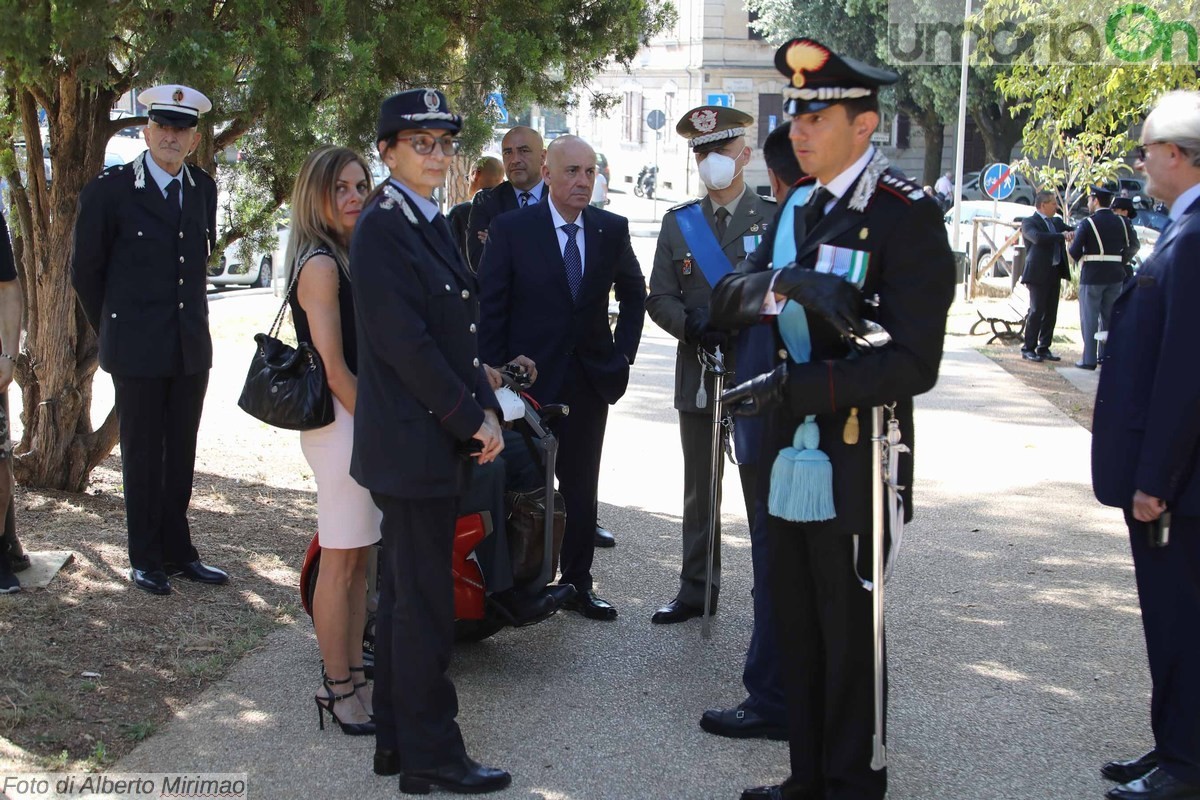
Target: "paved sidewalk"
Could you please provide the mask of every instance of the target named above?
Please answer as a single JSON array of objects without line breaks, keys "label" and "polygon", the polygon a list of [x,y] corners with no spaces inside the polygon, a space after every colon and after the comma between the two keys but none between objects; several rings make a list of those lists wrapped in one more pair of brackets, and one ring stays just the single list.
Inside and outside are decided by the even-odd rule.
[{"label": "paved sidewalk", "polygon": [[[973,348],[979,339],[950,336],[938,389],[917,401],[917,521],[908,529],[904,554],[889,589],[891,799],[896,800],[1085,799],[1103,796],[1097,766],[1108,757],[1136,755],[1149,744],[1147,674],[1131,563],[1119,513],[1099,506],[1090,495],[1088,458],[1089,434]],[[513,771],[514,787],[495,797],[552,800],[734,800],[743,787],[787,776],[787,750],[782,743],[725,740],[703,734],[696,724],[702,709],[741,700],[740,671],[751,624],[749,543],[738,485],[730,469],[725,487],[725,586],[712,640],[699,640],[699,621],[668,627],[651,626],[648,616],[675,588],[682,489],[678,435],[669,405],[674,343],[649,322],[628,395],[611,414],[601,487],[601,520],[617,534],[618,547],[596,555],[597,590],[621,611],[615,624],[593,622],[568,614],[458,650],[452,670],[460,693],[460,721],[472,756]],[[310,623],[303,619],[277,633],[169,724],[113,767],[112,771],[248,772],[254,800],[301,797],[396,798],[397,781],[370,773],[373,739],[318,731],[312,713],[320,666]]]}]

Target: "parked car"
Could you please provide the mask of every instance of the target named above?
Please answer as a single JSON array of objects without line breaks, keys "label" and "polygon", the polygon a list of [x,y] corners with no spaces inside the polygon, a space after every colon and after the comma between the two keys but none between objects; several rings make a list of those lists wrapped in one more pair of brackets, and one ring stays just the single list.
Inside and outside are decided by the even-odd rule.
[{"label": "parked car", "polygon": [[[994,224],[983,224],[979,225],[978,253],[971,252],[974,221],[977,217],[997,219],[1008,222],[1016,223],[1037,212],[1033,205],[1021,203],[972,200],[962,202],[959,230],[959,249],[968,255],[967,263],[973,266],[977,273],[1004,241],[1015,232],[1015,228]],[[994,264],[990,274],[996,277],[1007,277],[1011,271],[1011,249]],[[953,208],[944,218],[948,237],[953,244]]]},{"label": "parked car", "polygon": [[286,224],[279,224],[276,229],[277,241],[274,251],[270,252],[253,253],[247,264],[243,263],[238,246],[235,244],[226,250],[219,263],[208,267],[208,282],[212,285],[218,287],[232,286],[271,287],[276,265],[282,265],[285,261],[290,229]]},{"label": "parked car", "polygon": [[[1004,202],[1032,205],[1037,191],[1036,187],[1021,173],[1015,173],[1016,185],[1014,191]],[[972,172],[963,176],[962,200],[980,201],[991,200],[979,185],[980,172]]]}]

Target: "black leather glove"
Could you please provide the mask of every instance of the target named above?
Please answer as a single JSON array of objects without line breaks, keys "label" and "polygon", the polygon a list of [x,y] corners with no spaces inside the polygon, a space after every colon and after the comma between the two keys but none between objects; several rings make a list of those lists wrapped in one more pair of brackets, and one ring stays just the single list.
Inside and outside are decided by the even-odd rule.
[{"label": "black leather glove", "polygon": [[699,345],[705,350],[713,354],[719,346],[723,354],[728,354],[728,338],[726,333],[722,331],[709,327],[701,334]]},{"label": "black leather glove", "polygon": [[701,339],[709,325],[709,311],[707,307],[697,307],[686,311],[684,330],[684,339],[686,343],[694,345],[701,344]]},{"label": "black leather glove", "polygon": [[781,364],[772,371],[758,376],[722,393],[721,401],[732,413],[742,416],[755,415],[783,401],[788,379],[787,362]]},{"label": "black leather glove", "polygon": [[867,332],[860,315],[861,293],[857,288],[839,276],[790,265],[781,269],[774,283],[774,291],[798,302],[807,310],[816,313],[828,322],[843,336],[848,338]]}]

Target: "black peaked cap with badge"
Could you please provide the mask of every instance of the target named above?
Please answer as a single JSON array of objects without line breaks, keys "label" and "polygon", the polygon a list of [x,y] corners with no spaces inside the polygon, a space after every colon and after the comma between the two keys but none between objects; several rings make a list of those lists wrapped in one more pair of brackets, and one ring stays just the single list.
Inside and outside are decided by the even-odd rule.
[{"label": "black peaked cap with badge", "polygon": [[686,112],[676,125],[676,133],[688,140],[690,148],[697,153],[706,153],[720,148],[725,141],[745,135],[749,126],[755,122],[751,115],[732,107],[704,105]]},{"label": "black peaked cap with badge", "polygon": [[1137,212],[1135,207],[1131,198],[1123,197],[1118,197],[1113,200],[1111,207],[1114,210],[1124,210],[1127,214],[1127,218],[1131,220],[1136,218]]},{"label": "black peaked cap with badge", "polygon": [[820,111],[840,101],[876,95],[880,87],[896,83],[899,77],[895,72],[871,66],[851,58],[837,55],[820,42],[809,38],[796,38],[782,45],[776,52],[775,63],[777,68],[790,82],[782,90],[784,101],[784,112],[792,116]]},{"label": "black peaked cap with badge", "polygon": [[384,140],[403,130],[420,129],[439,129],[457,133],[462,129],[462,116],[451,112],[445,96],[441,91],[430,88],[420,88],[400,92],[384,100],[381,105],[377,125],[377,142]]},{"label": "black peaked cap with badge", "polygon": [[1094,184],[1089,187],[1089,195],[1104,200],[1113,198],[1116,193],[1116,185],[1110,182],[1106,182],[1101,184]]}]

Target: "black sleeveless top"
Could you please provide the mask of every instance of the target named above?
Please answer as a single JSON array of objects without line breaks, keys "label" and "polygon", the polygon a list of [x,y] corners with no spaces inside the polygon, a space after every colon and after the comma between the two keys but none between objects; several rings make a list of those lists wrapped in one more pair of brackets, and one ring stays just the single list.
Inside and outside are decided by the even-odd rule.
[{"label": "black sleeveless top", "polygon": [[[350,281],[340,263],[338,263],[338,299],[344,359],[351,373],[357,375],[357,351],[355,313]],[[312,343],[311,332],[307,316],[298,299],[298,279],[290,289],[288,299],[298,341]],[[303,255],[299,260],[298,271],[311,258],[317,255],[325,255],[337,261],[337,256],[325,247],[316,247]]]}]

